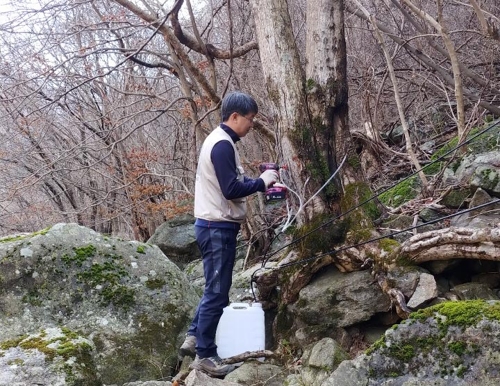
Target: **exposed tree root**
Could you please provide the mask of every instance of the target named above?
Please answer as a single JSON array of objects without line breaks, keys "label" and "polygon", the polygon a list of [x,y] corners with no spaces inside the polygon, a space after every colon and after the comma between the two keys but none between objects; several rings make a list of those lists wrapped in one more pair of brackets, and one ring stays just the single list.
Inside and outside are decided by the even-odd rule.
[{"label": "exposed tree root", "polygon": [[399,317],[403,319],[407,319],[411,311],[406,304],[406,300],[403,294],[399,289],[391,287],[389,283],[385,274],[380,272],[376,274],[377,281],[380,287],[385,294],[391,299],[391,303],[395,306],[396,312]]},{"label": "exposed tree root", "polygon": [[[451,228],[437,230],[415,235],[393,250],[389,259],[390,265],[375,263],[373,274],[381,289],[391,300],[399,317],[406,319],[412,311],[407,307],[405,297],[399,289],[393,287],[385,274],[399,260],[408,260],[417,265],[429,261],[454,259],[458,258],[500,261],[500,227],[494,228]],[[257,277],[256,281],[262,303],[268,301],[273,290],[277,285],[281,285],[281,301],[285,304],[293,303],[297,298],[300,290],[308,284],[316,272],[327,265],[334,264],[343,272],[365,269],[368,264],[363,264],[363,259],[366,263],[370,260],[367,256],[382,256],[388,253],[380,249],[378,243],[372,243],[361,248],[353,248],[338,254],[328,255],[316,260],[312,260],[302,265],[293,266],[294,270],[290,272],[290,267],[283,271],[278,270],[269,271]],[[291,254],[286,261],[280,262],[286,264],[294,261],[298,256]]]},{"label": "exposed tree root", "polygon": [[433,231],[415,235],[402,244],[399,253],[400,258],[408,259],[417,264],[429,261],[444,260],[461,258],[464,259],[478,259],[485,260],[500,261],[500,227],[494,228],[450,228]]}]

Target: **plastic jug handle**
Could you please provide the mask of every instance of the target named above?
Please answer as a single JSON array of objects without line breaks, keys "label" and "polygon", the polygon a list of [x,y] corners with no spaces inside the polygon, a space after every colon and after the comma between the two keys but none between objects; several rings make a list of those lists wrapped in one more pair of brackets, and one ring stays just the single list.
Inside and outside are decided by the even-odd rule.
[{"label": "plastic jug handle", "polygon": [[229,307],[236,310],[247,309],[249,308],[249,305],[246,303],[231,303]]}]

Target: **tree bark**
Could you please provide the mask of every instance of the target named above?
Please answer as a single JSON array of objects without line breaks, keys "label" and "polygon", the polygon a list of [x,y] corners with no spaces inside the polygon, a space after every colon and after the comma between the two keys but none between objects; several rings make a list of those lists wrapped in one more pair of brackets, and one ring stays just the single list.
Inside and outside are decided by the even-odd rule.
[{"label": "tree bark", "polygon": [[347,183],[359,180],[359,173],[354,172],[347,162],[345,167],[336,181],[334,190],[330,185],[313,201],[311,207],[304,208],[300,205],[314,194],[328,179],[334,172],[343,157],[348,151],[351,141],[348,124],[346,57],[342,0],[313,0],[307,2],[307,26],[306,49],[307,65],[303,67],[294,37],[287,0],[256,0],[252,2],[262,63],[268,94],[275,107],[277,126],[276,135],[280,144],[277,156],[288,167],[290,180],[286,182],[299,194],[300,200],[295,209],[300,212],[299,225],[324,211],[326,207],[341,196],[342,190],[341,181]]},{"label": "tree bark", "polygon": [[419,264],[429,261],[444,260],[459,258],[464,259],[476,259],[496,261],[500,261],[500,228],[456,228],[449,228],[418,234],[412,237],[403,243],[399,252],[399,258],[404,259],[409,259],[412,263]]},{"label": "tree bark", "polygon": [[[280,164],[287,166],[288,170],[286,184],[292,187],[301,197],[305,196],[305,166],[301,152],[297,153],[297,147],[292,140],[293,135],[299,135],[301,130],[310,126],[304,83],[304,74],[291,26],[291,21],[286,0],[254,0],[252,3],[261,60],[268,95],[275,108],[276,129],[275,133],[278,145],[277,154]],[[293,156],[298,153],[298,157]]]}]

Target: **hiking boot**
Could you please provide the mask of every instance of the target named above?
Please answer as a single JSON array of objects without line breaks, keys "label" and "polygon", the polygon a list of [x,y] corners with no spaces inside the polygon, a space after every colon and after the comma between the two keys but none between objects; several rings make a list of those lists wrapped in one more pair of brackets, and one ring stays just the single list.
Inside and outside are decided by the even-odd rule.
[{"label": "hiking boot", "polygon": [[200,358],[197,354],[196,357],[192,364],[190,365],[190,369],[194,369],[199,370],[207,374],[212,377],[222,378],[235,369],[235,365],[223,364],[220,356],[216,356],[205,358]]},{"label": "hiking boot", "polygon": [[179,350],[179,353],[182,357],[187,356],[194,358],[196,354],[196,337],[193,335],[187,335],[185,339]]}]

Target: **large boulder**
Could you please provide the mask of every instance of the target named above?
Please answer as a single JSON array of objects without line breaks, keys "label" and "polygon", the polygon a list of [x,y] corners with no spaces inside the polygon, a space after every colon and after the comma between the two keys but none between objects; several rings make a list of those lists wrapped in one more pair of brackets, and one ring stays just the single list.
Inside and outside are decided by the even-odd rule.
[{"label": "large boulder", "polygon": [[411,314],[409,319],[391,329],[364,354],[352,360],[342,362],[321,386],[341,385],[346,386],[407,386],[414,385],[471,386],[498,385],[500,381],[500,358],[498,354],[500,347],[500,301],[491,301],[476,300],[472,301],[445,302]]},{"label": "large boulder", "polygon": [[[49,328],[59,327],[75,331],[90,341],[95,348],[95,361],[101,381],[106,384],[121,384],[132,381],[158,379],[170,375],[177,362],[177,346],[199,300],[199,296],[179,268],[166,257],[157,246],[104,236],[89,229],[75,224],[58,224],[47,230],[29,235],[0,239],[0,342],[11,342],[25,335],[41,333]],[[94,385],[83,382],[78,385]]]},{"label": "large boulder", "polygon": [[298,301],[288,307],[292,315],[298,318],[307,325],[328,325],[332,327],[345,327],[368,320],[377,313],[387,312],[391,307],[391,301],[382,291],[368,270],[349,273],[342,273],[332,267],[330,267],[300,291]]},{"label": "large boulder", "polygon": [[167,221],[157,228],[152,236],[147,242],[158,246],[169,259],[178,265],[181,269],[194,260],[199,259],[201,254],[197,245],[194,226],[195,219],[191,214],[186,214]]}]

